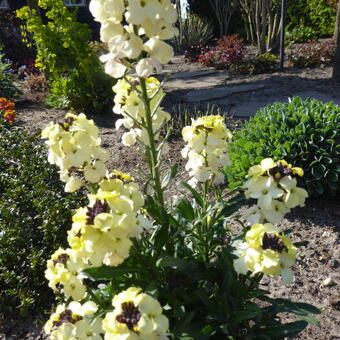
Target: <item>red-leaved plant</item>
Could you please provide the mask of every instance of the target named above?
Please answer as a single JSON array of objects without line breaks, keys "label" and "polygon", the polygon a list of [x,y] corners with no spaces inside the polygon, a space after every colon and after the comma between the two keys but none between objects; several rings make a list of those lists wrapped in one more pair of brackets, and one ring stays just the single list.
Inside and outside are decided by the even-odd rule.
[{"label": "red-leaved plant", "polygon": [[315,41],[310,41],[305,44],[303,44],[299,47],[297,49],[289,59],[293,66],[298,68],[313,67],[324,65],[331,65],[334,61],[336,45],[335,46],[335,41],[331,39],[328,39],[321,42]]},{"label": "red-leaved plant", "polygon": [[243,59],[245,43],[244,45],[244,39],[239,38],[237,34],[233,34],[235,35],[225,36],[217,40],[217,45],[209,51],[205,53],[199,57],[199,61],[204,65],[210,67],[214,67],[218,69],[223,69],[227,68],[234,63]]}]

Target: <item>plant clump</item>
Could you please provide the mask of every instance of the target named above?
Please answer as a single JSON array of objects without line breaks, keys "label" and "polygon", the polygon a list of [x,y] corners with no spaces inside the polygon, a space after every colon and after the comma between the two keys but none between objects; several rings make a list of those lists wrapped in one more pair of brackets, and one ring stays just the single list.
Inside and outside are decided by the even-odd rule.
[{"label": "plant clump", "polygon": [[287,162],[301,166],[305,171],[304,177],[297,180],[312,195],[330,194],[334,195],[339,192],[340,160],[340,109],[335,103],[322,103],[316,100],[309,99],[303,100],[298,97],[294,97],[287,103],[276,103],[267,106],[256,113],[239,131],[234,134],[233,139],[229,146],[229,150],[232,166],[225,168],[231,188],[242,184],[250,167],[255,165],[264,158],[271,157],[277,160],[284,158]]},{"label": "plant clump", "polygon": [[179,34],[173,38],[173,42],[175,50],[181,52],[187,50],[190,46],[203,45],[209,42],[213,37],[214,30],[212,25],[208,22],[203,21],[198,15],[193,14],[189,14],[187,18],[179,19],[178,25],[179,29]]},{"label": "plant clump", "polygon": [[[80,112],[99,113],[110,101],[111,87],[115,82],[103,72],[103,68],[95,52],[88,44],[91,34],[88,27],[78,21],[74,10],[69,10],[62,0],[39,0],[38,5],[44,11],[47,18],[47,22],[33,9],[26,6],[17,11],[17,16],[26,22],[26,30],[32,37],[37,48],[37,57],[34,65],[45,72],[49,89],[49,93],[46,100],[51,107],[68,108]],[[31,43],[25,34],[24,39],[30,45]]]},{"label": "plant clump", "polygon": [[329,39],[321,42],[315,41],[310,41],[298,47],[297,49],[289,58],[290,63],[295,67],[300,68],[324,66],[333,64],[335,56],[336,45],[334,40]]},{"label": "plant clump", "polygon": [[255,57],[239,61],[235,63],[230,66],[229,70],[232,75],[252,75],[265,73],[274,72],[278,70],[278,58],[274,55],[269,53],[265,53]]},{"label": "plant clump", "polygon": [[42,144],[37,136],[30,136],[21,129],[13,125],[0,124],[0,191],[1,195],[0,210],[0,284],[2,288],[0,294],[0,313],[8,316],[13,314],[44,311],[50,307],[54,299],[50,293],[44,277],[45,263],[55,250],[66,243],[66,230],[71,227],[71,211],[82,202],[82,194],[65,194],[59,179],[57,169],[49,164]]},{"label": "plant clump", "polygon": [[3,54],[1,52],[1,47],[0,50],[0,95],[7,98],[12,99],[12,100],[18,97],[21,93],[17,86],[17,80],[15,76],[11,71],[11,63],[7,60],[5,59]]},{"label": "plant clump", "polygon": [[240,39],[236,33],[235,35],[227,36],[221,38],[217,40],[217,45],[199,57],[199,62],[206,66],[210,67],[214,67],[217,69],[225,69],[231,67],[229,66],[239,61],[243,58],[244,52],[244,41],[241,37]]},{"label": "plant clump", "polygon": [[[220,115],[198,117],[181,131],[187,145],[181,155],[189,158],[186,168],[192,181],[179,184],[191,194],[183,195],[176,200],[169,199],[169,186],[177,174],[177,164],[165,172],[163,159],[167,152],[168,133],[163,131],[171,116],[161,106],[164,95],[163,84],[150,75],[162,64],[166,64],[173,54],[173,48],[164,41],[173,38],[176,33],[176,10],[170,0],[91,0],[90,10],[101,24],[101,39],[108,43],[109,53],[102,58],[107,73],[118,80],[113,90],[116,94],[114,112],[123,117],[116,122],[116,128],[126,128],[122,141],[125,146],[137,148],[144,157],[147,166],[139,171],[143,192],[130,176],[116,171],[107,171],[96,129],[84,114],[77,117],[68,114],[63,122],[49,125],[43,132],[50,150],[50,162],[55,163],[68,175],[75,171],[84,175],[80,182],[89,190],[88,203],[73,214],[72,227],[68,234],[68,248],[58,249],[49,260],[46,275],[53,290],[63,295],[64,301],[46,323],[45,329],[52,339],[133,339],[138,340],[254,338],[280,337],[297,334],[307,326],[308,322],[317,323],[312,316],[320,311],[312,306],[268,297],[269,292],[259,289],[263,275],[282,276],[284,282],[289,283],[293,278],[291,267],[296,261],[297,246],[264,216],[263,222],[250,226],[241,223],[243,230],[235,230],[230,222],[235,212],[247,202],[245,198],[257,199],[257,207],[266,209],[271,217],[277,203],[281,203],[289,208],[304,204],[307,193],[297,186],[294,175],[303,176],[303,170],[283,160],[266,159],[249,170],[249,180],[232,199],[222,185],[225,179],[219,169],[229,163],[229,147],[231,135]],[[283,312],[293,313],[302,319],[283,324],[278,316]],[[102,162],[102,168],[88,168],[97,158]],[[78,190],[81,185],[69,183],[73,190]]]},{"label": "plant clump", "polygon": [[186,49],[185,54],[184,52],[185,60],[185,61],[190,62],[198,62],[201,56],[208,52],[210,49],[209,47],[201,44],[199,45],[192,45]]}]

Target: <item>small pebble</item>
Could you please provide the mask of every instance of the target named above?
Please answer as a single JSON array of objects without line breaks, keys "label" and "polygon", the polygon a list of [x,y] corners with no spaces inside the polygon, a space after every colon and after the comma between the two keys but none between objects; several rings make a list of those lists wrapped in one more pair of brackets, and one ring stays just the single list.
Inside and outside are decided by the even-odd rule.
[{"label": "small pebble", "polygon": [[321,287],[329,287],[335,284],[334,280],[330,277],[326,279],[322,282]]}]

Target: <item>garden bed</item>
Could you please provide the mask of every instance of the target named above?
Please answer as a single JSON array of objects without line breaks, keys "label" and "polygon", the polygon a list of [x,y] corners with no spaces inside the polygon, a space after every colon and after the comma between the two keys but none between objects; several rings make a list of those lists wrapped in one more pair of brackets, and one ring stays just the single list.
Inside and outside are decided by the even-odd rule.
[{"label": "garden bed", "polygon": [[[339,267],[340,249],[339,245],[340,215],[340,201],[330,198],[320,200],[309,199],[305,208],[294,209],[280,224],[282,230],[292,230],[291,237],[294,242],[308,241],[308,246],[300,248],[298,262],[294,267],[295,279],[294,283],[287,285],[282,285],[280,278],[268,278],[263,281],[263,289],[270,288],[273,296],[287,298],[296,301],[310,303],[321,309],[322,313],[318,317],[320,327],[310,326],[295,339],[305,339],[312,340],[316,339],[335,340],[340,339],[339,333],[340,315],[340,301],[339,286],[340,282]],[[120,142],[122,132],[114,129],[115,118],[110,113],[94,118],[99,127],[104,146],[109,149],[111,156],[109,167],[128,173],[138,178],[137,169],[142,162],[142,157],[135,148],[124,147]],[[37,132],[49,122],[61,120],[65,112],[61,110],[45,109],[42,103],[29,101],[25,101],[17,106],[18,124],[23,126],[31,133]],[[44,335],[39,330],[39,326],[35,325],[32,319],[21,320],[0,320],[0,339],[43,339]],[[331,68],[300,71],[296,78],[301,77],[303,82],[313,78],[313,86],[317,85],[325,90],[334,91],[329,78]],[[169,143],[170,151],[165,157],[165,167],[175,163],[180,164],[179,179],[187,179],[184,169],[184,161],[179,154],[185,143],[175,138]],[[172,72],[201,70],[203,68],[196,64],[189,66],[180,62],[176,62],[166,67]],[[250,81],[254,82],[269,79],[271,75],[260,75],[256,76],[229,79],[228,83],[240,81]],[[230,128],[234,129],[239,123],[231,118],[229,122]],[[279,83],[272,82],[279,94]],[[285,315],[281,315],[284,320],[290,321]],[[277,77],[285,75],[276,73]]]}]

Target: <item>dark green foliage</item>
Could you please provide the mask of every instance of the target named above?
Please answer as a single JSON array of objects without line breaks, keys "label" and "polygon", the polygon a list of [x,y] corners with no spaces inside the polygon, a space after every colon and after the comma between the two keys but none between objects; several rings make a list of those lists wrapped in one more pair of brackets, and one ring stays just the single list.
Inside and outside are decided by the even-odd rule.
[{"label": "dark green foliage", "polygon": [[48,308],[53,300],[53,293],[44,277],[46,262],[57,248],[66,245],[66,232],[71,226],[71,210],[81,206],[83,201],[83,194],[64,194],[64,185],[60,181],[56,168],[47,163],[45,148],[37,137],[28,135],[21,129],[14,127],[7,129],[0,125],[0,271],[0,313],[5,315],[32,312],[38,312]]},{"label": "dark green foliage", "polygon": [[310,27],[296,27],[291,30],[286,32],[285,38],[287,45],[290,45],[294,43],[304,43],[312,40],[316,40],[318,37],[318,33],[315,31]]},{"label": "dark green foliage", "polygon": [[289,29],[300,28],[311,28],[319,36],[331,36],[334,31],[335,20],[336,18],[335,1],[331,0],[295,0],[293,1],[289,1],[288,14]]},{"label": "dark green foliage", "polygon": [[8,99],[12,99],[12,100],[18,96],[21,92],[15,85],[15,76],[10,72],[9,67],[10,69],[10,64],[4,61],[4,57],[2,53],[1,52],[1,47],[0,50],[0,97],[4,97]]},{"label": "dark green foliage", "polygon": [[275,55],[268,53],[264,53],[253,58],[242,60],[231,65],[229,69],[230,73],[234,75],[251,75],[264,73],[275,72],[278,68],[278,59]]},{"label": "dark green foliage", "polygon": [[199,45],[208,43],[213,37],[213,27],[211,23],[203,21],[198,15],[189,14],[187,18],[183,19],[179,22],[179,35],[173,38],[173,44],[176,51],[184,52],[188,48],[193,45]]},{"label": "dark green foliage", "polygon": [[316,100],[308,99],[304,101],[300,97],[295,97],[288,103],[275,103],[262,109],[241,128],[234,136],[229,148],[232,165],[225,170],[231,187],[235,187],[242,184],[250,167],[258,163],[264,158],[271,157],[276,160],[283,159],[294,165],[302,168],[305,172],[300,184],[304,186],[311,195],[335,194],[340,192],[339,178],[340,174],[340,107],[332,103],[322,103]]},{"label": "dark green foliage", "polygon": [[[138,240],[140,251],[131,251],[131,257],[118,267],[93,267],[82,271],[92,281],[110,281],[105,291],[93,291],[99,301],[105,301],[105,297],[116,294],[138,282],[143,291],[157,298],[162,306],[167,306],[166,315],[169,319],[171,331],[175,339],[191,340],[262,339],[278,340],[288,335],[296,335],[306,327],[308,322],[317,324],[313,314],[320,314],[319,309],[303,303],[294,303],[284,299],[273,299],[268,296],[269,292],[258,288],[263,274],[237,276],[233,266],[234,256],[230,245],[233,241],[226,233],[226,220],[247,202],[241,193],[226,202],[214,202],[210,205],[206,203],[201,194],[182,181],[179,186],[191,193],[194,202],[190,202],[184,195],[180,198],[173,215],[169,215],[170,228],[155,227],[152,240],[159,240],[152,244],[149,235]],[[148,196],[145,205],[150,215],[157,221],[162,218],[153,197]],[[282,324],[278,315],[283,312],[294,314],[300,321]],[[169,238],[175,247],[175,255],[166,254],[162,249],[169,245]],[[212,218],[208,228],[206,228],[207,215]],[[102,305],[103,309],[110,306]]]},{"label": "dark green foliage", "polygon": [[[188,0],[189,8],[190,12],[196,14],[205,21],[211,22],[214,27],[214,36],[219,38],[219,27],[217,18],[215,13],[210,4],[209,0]],[[245,35],[245,31],[241,12],[238,7],[232,16],[229,26],[228,34],[240,34],[243,38]]]}]

